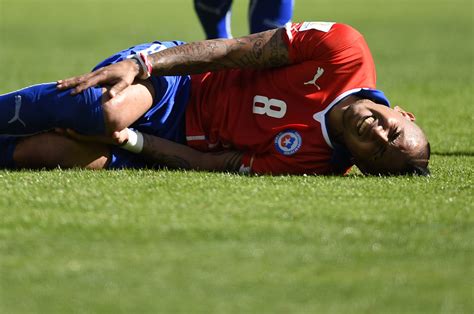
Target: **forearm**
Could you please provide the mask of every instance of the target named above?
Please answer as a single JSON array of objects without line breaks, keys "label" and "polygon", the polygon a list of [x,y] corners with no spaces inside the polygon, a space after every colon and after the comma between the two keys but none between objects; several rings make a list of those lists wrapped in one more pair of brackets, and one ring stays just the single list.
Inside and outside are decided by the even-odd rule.
[{"label": "forearm", "polygon": [[237,172],[241,165],[242,153],[233,151],[214,153],[204,153],[187,146],[154,136],[143,133],[144,140],[141,154],[148,159],[160,165],[175,169],[205,170],[208,171],[222,171]]},{"label": "forearm", "polygon": [[163,50],[147,56],[141,55],[100,68],[92,72],[58,81],[57,88],[61,90],[72,88],[72,95],[80,93],[90,87],[99,85],[103,86],[112,85],[107,94],[114,97],[131,85],[136,78],[146,79],[150,74],[161,76],[194,74],[227,69],[248,68],[270,68],[283,66],[289,64],[288,47],[284,39],[284,27],[234,39],[209,40],[187,44]]},{"label": "forearm", "polygon": [[209,40],[191,43],[163,50],[148,56],[148,60],[151,62],[153,69],[152,73],[155,75],[178,75],[193,74],[226,69],[241,68],[267,68],[283,66],[289,63],[288,58],[288,48],[283,39],[282,34],[285,30],[280,28],[239,38],[231,39],[223,39]]}]

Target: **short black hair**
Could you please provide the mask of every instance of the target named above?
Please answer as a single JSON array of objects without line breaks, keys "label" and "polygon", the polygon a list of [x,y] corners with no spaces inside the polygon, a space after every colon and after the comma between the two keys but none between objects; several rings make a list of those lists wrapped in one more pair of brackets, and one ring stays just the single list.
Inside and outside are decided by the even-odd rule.
[{"label": "short black hair", "polygon": [[417,159],[412,160],[409,164],[407,168],[403,171],[403,174],[409,174],[423,176],[428,176],[432,175],[428,167],[431,152],[430,143],[426,140],[426,144],[423,150],[422,149]]}]

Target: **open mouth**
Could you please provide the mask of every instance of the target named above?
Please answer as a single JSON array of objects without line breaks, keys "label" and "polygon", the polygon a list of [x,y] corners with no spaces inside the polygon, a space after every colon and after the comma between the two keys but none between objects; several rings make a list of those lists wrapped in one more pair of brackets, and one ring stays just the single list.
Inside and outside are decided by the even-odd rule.
[{"label": "open mouth", "polygon": [[357,128],[358,135],[361,136],[376,120],[377,119],[373,116],[369,116],[362,118],[357,124],[356,128]]}]

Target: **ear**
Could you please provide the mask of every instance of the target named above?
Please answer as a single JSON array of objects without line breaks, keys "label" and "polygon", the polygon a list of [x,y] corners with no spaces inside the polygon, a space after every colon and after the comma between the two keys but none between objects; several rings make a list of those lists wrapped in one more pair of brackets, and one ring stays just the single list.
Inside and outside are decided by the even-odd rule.
[{"label": "ear", "polygon": [[405,111],[405,110],[398,106],[395,106],[393,109],[401,114],[407,119],[411,121],[415,121],[416,119],[415,115],[413,113]]}]

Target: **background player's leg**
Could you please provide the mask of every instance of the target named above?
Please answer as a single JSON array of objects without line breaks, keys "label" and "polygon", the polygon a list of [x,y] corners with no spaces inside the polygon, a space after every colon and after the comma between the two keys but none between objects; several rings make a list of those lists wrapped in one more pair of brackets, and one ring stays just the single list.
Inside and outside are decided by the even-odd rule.
[{"label": "background player's leg", "polygon": [[54,168],[59,166],[63,168],[69,168],[76,167],[92,169],[102,169],[107,167],[110,159],[110,148],[104,144],[92,143],[83,143],[52,132],[48,132],[18,139],[12,155],[13,162],[9,168],[29,168],[33,169],[44,168]]},{"label": "background player's leg", "polygon": [[231,12],[231,8],[232,0],[194,0],[194,4],[195,10],[199,18],[208,39],[219,38],[232,38],[230,27]]},{"label": "background player's leg", "polygon": [[249,4],[249,16],[250,32],[255,33],[264,31],[275,28],[282,27],[291,20],[293,12],[294,0],[251,0]]}]

